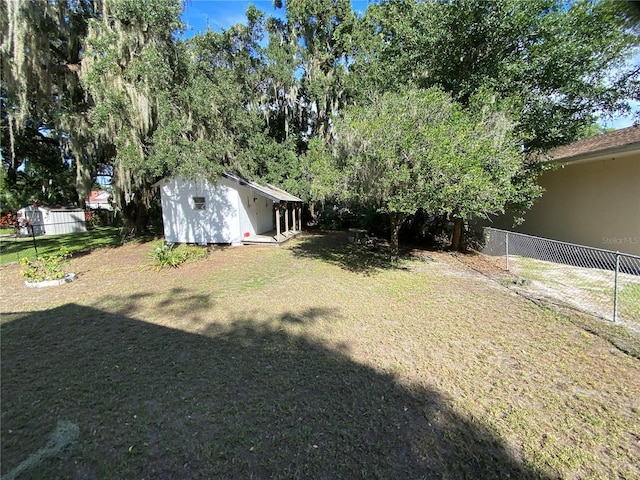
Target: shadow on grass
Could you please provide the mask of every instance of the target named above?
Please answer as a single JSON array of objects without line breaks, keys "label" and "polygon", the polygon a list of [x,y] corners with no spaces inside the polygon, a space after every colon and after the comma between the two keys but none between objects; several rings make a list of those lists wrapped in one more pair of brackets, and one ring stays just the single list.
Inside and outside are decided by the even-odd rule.
[{"label": "shadow on grass", "polygon": [[[296,257],[319,259],[326,262],[338,265],[342,268],[354,272],[368,274],[372,274],[380,270],[398,268],[397,262],[393,262],[391,251],[388,246],[382,244],[375,247],[368,247],[351,243],[347,232],[325,232],[306,234],[298,239],[290,249]],[[407,257],[401,250],[401,259]]]},{"label": "shadow on grass", "polygon": [[[60,458],[49,459],[19,478],[31,478],[149,478],[158,479],[197,478],[383,478],[541,478],[540,474],[526,468],[507,452],[501,442],[481,422],[464,418],[453,412],[446,397],[434,390],[404,388],[390,376],[353,361],[343,352],[330,349],[315,341],[286,333],[286,323],[314,322],[326,313],[321,309],[289,312],[268,327],[248,317],[204,327],[200,335],[151,324],[99,309],[69,304],[45,312],[6,314],[2,328],[2,471],[4,475],[43,445],[59,420],[77,423],[81,432],[76,446]],[[123,296],[122,305],[136,301]]]}]

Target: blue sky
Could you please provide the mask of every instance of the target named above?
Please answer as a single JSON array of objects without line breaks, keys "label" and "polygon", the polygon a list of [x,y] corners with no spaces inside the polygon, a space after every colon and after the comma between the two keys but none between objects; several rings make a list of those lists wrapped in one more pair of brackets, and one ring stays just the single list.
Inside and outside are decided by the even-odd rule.
[{"label": "blue sky", "polygon": [[[220,31],[228,28],[237,23],[246,23],[245,13],[249,5],[253,4],[267,15],[279,17],[284,17],[284,9],[274,9],[272,0],[186,0],[182,18],[187,26],[184,37],[189,38],[198,33],[206,31],[207,27],[214,31]],[[633,125],[633,115],[599,122],[605,127],[618,129]],[[366,0],[352,0],[352,8],[362,15],[370,2]],[[635,111],[640,110],[639,102],[633,102],[632,106]],[[640,59],[640,55],[632,59],[636,63]]]},{"label": "blue sky", "polygon": [[[215,31],[226,29],[237,23],[246,23],[245,13],[249,5],[252,4],[269,16],[284,17],[284,9],[274,9],[272,0],[186,0],[182,19],[188,25],[184,37],[191,37],[197,33],[206,31],[207,26]],[[352,8],[357,12],[364,13],[369,2],[365,0],[352,0]]]},{"label": "blue sky", "polygon": [[251,2],[243,0],[186,0],[182,17],[187,27],[184,37],[190,37],[200,32],[206,31],[207,27],[214,31],[220,31],[238,23],[246,23],[246,17],[245,13],[249,5],[253,4],[260,10],[271,16],[282,16],[283,9],[277,10],[273,8],[273,4],[271,0],[255,0]]},{"label": "blue sky", "polygon": [[[622,117],[618,117],[611,120],[602,120],[598,122],[598,123],[607,128],[619,129],[628,127],[633,125],[634,121],[633,112],[627,116]],[[632,101],[631,104],[633,111],[640,111],[640,102]]]}]

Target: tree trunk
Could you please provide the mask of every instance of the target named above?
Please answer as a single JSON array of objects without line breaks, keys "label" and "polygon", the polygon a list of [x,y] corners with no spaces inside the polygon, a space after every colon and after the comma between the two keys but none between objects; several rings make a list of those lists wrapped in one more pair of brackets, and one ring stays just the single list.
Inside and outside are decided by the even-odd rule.
[{"label": "tree trunk", "polygon": [[126,231],[126,238],[132,238],[143,235],[146,231],[147,227],[148,210],[141,201],[132,200],[122,210],[123,218]]},{"label": "tree trunk", "polygon": [[451,246],[452,250],[457,251],[461,251],[462,247],[463,223],[463,219],[459,217],[454,217],[454,221],[452,242]]},{"label": "tree trunk", "polygon": [[74,155],[76,171],[75,184],[78,201],[80,208],[86,208],[86,201],[90,193],[93,182],[93,178],[90,167],[84,164],[81,152]]},{"label": "tree trunk", "polygon": [[311,222],[311,223],[315,225],[317,219],[317,215],[315,209],[315,204],[314,202],[310,202],[308,205],[309,214]]},{"label": "tree trunk", "polygon": [[131,238],[143,235],[148,232],[147,223],[149,216],[149,210],[153,193],[139,188],[131,198],[128,198],[123,191],[120,195],[122,213],[127,237]]},{"label": "tree trunk", "polygon": [[148,214],[149,210],[147,205],[144,204],[144,202],[138,202],[136,205],[135,231],[135,236],[139,236],[147,233],[147,221],[149,216]]},{"label": "tree trunk", "polygon": [[120,192],[120,205],[122,216],[123,221],[126,233],[125,234],[126,238],[131,238],[135,236],[136,230],[136,214],[137,210],[134,199],[130,199],[128,195],[124,192]]},{"label": "tree trunk", "polygon": [[390,217],[391,237],[390,241],[392,254],[392,261],[397,262],[399,259],[399,232],[402,224],[406,216],[405,214],[398,212],[390,212]]}]

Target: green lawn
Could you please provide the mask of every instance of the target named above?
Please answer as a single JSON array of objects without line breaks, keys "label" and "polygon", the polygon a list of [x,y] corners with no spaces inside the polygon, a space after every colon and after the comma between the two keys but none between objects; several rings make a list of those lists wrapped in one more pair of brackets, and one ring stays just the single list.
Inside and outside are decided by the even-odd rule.
[{"label": "green lawn", "polygon": [[42,447],[61,420],[79,428],[77,441],[18,478],[177,478],[389,479],[396,478],[545,479],[638,478],[640,474],[640,363],[602,338],[577,326],[574,319],[541,307],[467,267],[447,253],[429,252],[420,259],[407,257],[397,266],[389,264],[387,253],[349,245],[345,234],[305,235],[281,247],[214,248],[206,259],[158,272],[149,264],[148,253],[156,244],[129,244],[73,258],[69,266],[80,275],[76,282],[31,294],[22,284],[16,265],[2,268],[1,302],[2,420],[0,431],[3,476]]},{"label": "green lawn", "polygon": [[101,247],[121,245],[120,233],[119,229],[114,227],[99,227],[86,232],[52,236],[37,236],[35,240],[31,237],[13,238],[0,238],[0,265],[18,261],[24,257],[35,259],[37,247],[38,254],[45,255],[57,252],[61,246],[67,247],[71,254],[89,251]]}]

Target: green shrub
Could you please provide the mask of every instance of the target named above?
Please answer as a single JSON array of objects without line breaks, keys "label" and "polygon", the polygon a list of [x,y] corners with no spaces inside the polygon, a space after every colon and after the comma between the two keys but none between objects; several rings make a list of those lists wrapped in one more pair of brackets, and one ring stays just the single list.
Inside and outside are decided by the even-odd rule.
[{"label": "green shrub", "polygon": [[159,270],[166,267],[177,267],[185,262],[208,257],[208,251],[206,247],[193,246],[189,246],[185,244],[180,245],[159,243],[155,246],[149,254],[153,265]]},{"label": "green shrub", "polygon": [[19,273],[30,282],[38,282],[43,281],[56,280],[64,277],[65,273],[63,269],[64,262],[70,255],[69,250],[63,245],[58,252],[53,254],[40,256],[34,260],[30,260],[24,256],[20,261],[20,265],[23,267]]}]

